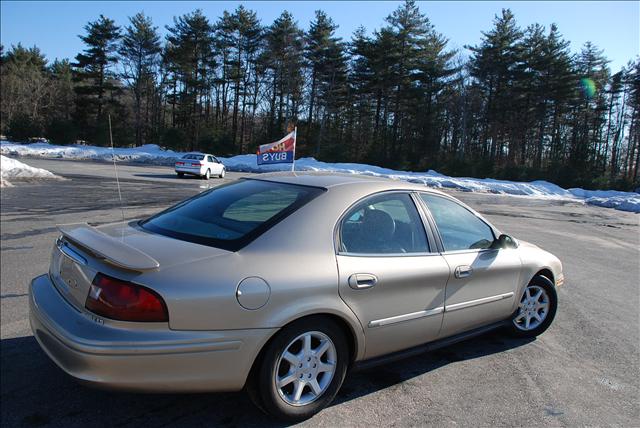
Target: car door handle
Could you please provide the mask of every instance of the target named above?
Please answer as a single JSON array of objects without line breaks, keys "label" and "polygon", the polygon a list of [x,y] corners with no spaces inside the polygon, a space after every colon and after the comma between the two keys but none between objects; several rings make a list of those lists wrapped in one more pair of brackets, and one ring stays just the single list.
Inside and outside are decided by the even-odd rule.
[{"label": "car door handle", "polygon": [[349,277],[348,282],[349,286],[353,289],[358,290],[370,288],[377,284],[378,280],[376,276],[371,274],[358,273],[360,274],[354,274]]},{"label": "car door handle", "polygon": [[473,268],[470,266],[457,266],[455,270],[455,277],[459,279],[465,278],[471,276],[473,272]]}]

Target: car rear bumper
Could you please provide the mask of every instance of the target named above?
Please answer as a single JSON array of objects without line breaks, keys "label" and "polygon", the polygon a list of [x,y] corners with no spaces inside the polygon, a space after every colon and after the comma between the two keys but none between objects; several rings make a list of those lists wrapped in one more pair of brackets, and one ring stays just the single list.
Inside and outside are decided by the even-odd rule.
[{"label": "car rear bumper", "polygon": [[189,174],[200,175],[204,175],[206,171],[207,170],[202,167],[198,167],[180,166],[176,166],[174,171]]},{"label": "car rear bumper", "polygon": [[255,358],[275,329],[226,330],[222,331],[171,331],[167,326],[149,325],[148,329],[141,329],[139,323],[133,328],[101,324],[99,319],[72,307],[55,288],[46,274],[32,280],[30,287],[30,322],[33,333],[41,347],[58,366],[70,375],[82,382],[105,388],[150,392],[234,391],[242,389]]}]

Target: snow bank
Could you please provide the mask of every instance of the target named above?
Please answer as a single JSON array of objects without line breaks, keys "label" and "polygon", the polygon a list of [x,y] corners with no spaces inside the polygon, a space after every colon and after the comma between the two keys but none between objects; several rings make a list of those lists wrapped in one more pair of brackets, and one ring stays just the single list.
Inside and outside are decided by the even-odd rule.
[{"label": "snow bank", "polygon": [[7,179],[32,179],[36,178],[41,179],[60,179],[62,178],[47,170],[39,168],[35,168],[13,159],[0,155],[0,187],[12,187],[12,185]]},{"label": "snow bank", "polygon": [[[25,145],[9,142],[3,142],[0,146],[0,153],[4,155],[25,156],[32,156],[48,158],[58,158],[84,160],[88,159],[110,161],[112,160],[112,148],[79,145],[61,146],[52,145],[47,143],[38,143]],[[183,154],[177,153],[170,150],[162,150],[158,145],[145,145],[137,148],[115,148],[115,156],[118,161],[122,161],[139,162],[151,164],[166,165],[173,164],[174,160]]]},{"label": "snow bank", "polygon": [[567,190],[577,198],[583,199],[585,203],[598,206],[617,209],[618,210],[640,213],[640,194],[632,192],[626,192],[610,190],[605,191],[601,190],[588,190],[577,188],[572,188]]},{"label": "snow bank", "polygon": [[[325,171],[369,175],[420,183],[430,187],[453,189],[472,192],[484,192],[540,198],[577,200],[589,204],[640,213],[640,194],[631,192],[607,191],[592,191],[581,189],[571,189],[567,190],[547,181],[517,182],[503,180],[462,177],[449,177],[431,170],[424,172],[405,172],[371,165],[351,163],[329,163],[318,161],[313,158],[296,159],[295,167],[297,171]],[[84,159],[112,161],[112,152],[111,148],[79,145],[67,146],[57,146],[44,143],[25,145],[9,142],[1,142],[0,153],[19,156],[34,156],[50,158]],[[116,148],[114,152],[116,160],[161,165],[170,165],[184,153],[161,149],[158,145],[145,145],[137,148]],[[260,172],[286,171],[291,169],[290,164],[278,164],[257,166],[256,155],[250,154],[227,158],[219,157],[229,171]]]},{"label": "snow bank", "polygon": [[[313,158],[302,158],[295,161],[296,170],[340,172],[341,173],[354,173],[388,178],[424,184],[430,187],[449,188],[465,191],[540,197],[573,198],[572,194],[556,185],[545,181],[537,181],[526,183],[502,180],[452,177],[446,176],[431,170],[424,173],[399,171],[381,167],[363,164],[345,163],[327,163],[318,161]],[[240,155],[230,158],[224,159],[223,162],[228,169],[237,171],[258,172],[287,171],[291,169],[290,164],[279,164],[256,166],[256,155]]]}]

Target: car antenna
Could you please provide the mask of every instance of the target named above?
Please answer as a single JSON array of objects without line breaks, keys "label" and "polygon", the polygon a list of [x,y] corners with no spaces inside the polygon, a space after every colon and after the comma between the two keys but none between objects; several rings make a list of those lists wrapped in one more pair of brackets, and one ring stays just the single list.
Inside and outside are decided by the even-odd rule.
[{"label": "car antenna", "polygon": [[125,218],[122,198],[121,191],[116,163],[115,152],[112,134],[111,117],[109,113],[108,117],[110,142],[112,151],[112,157],[115,175],[117,185],[119,200],[122,219],[123,226],[122,227],[122,241],[124,241],[124,234]]}]

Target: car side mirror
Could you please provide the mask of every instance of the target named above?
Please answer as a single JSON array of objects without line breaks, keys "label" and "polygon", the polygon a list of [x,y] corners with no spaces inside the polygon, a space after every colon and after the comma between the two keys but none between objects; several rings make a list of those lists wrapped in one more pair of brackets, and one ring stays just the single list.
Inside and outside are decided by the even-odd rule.
[{"label": "car side mirror", "polygon": [[518,244],[516,240],[510,236],[506,234],[502,234],[492,243],[491,248],[494,249],[498,249],[517,248]]}]

